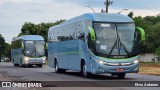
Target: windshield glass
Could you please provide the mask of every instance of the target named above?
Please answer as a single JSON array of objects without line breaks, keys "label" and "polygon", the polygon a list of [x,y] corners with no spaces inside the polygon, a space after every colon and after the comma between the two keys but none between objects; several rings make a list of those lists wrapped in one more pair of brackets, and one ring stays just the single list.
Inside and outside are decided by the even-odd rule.
[{"label": "windshield glass", "polygon": [[96,33],[96,45],[95,43],[96,48],[96,52],[100,54],[113,56],[126,56],[133,52],[134,42],[134,40],[135,28],[133,23],[125,23],[119,24],[111,23],[113,24],[109,23],[94,23],[94,29]]},{"label": "windshield glass", "polygon": [[109,53],[111,50],[116,40],[116,26],[113,24],[98,23],[96,23],[94,24],[94,28],[95,30],[97,39],[96,40],[96,51],[103,54],[109,54]]},{"label": "windshield glass", "polygon": [[115,24],[117,25],[117,29],[118,33],[121,43],[123,43],[126,48],[128,51],[128,52],[132,52],[133,45],[134,41],[134,31],[135,33],[134,27],[135,29],[134,24]]},{"label": "windshield glass", "polygon": [[45,42],[43,41],[24,41],[25,48],[25,52],[24,52],[26,56],[30,56],[34,57],[35,55],[35,57],[44,56],[45,54],[45,46],[44,48]]}]

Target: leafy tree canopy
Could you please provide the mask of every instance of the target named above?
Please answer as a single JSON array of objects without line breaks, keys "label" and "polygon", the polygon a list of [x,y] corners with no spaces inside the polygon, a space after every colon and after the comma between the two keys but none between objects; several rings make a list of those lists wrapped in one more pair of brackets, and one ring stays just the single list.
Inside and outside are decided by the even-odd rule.
[{"label": "leafy tree canopy", "polygon": [[18,36],[27,35],[40,35],[44,37],[45,41],[47,41],[48,31],[49,28],[53,26],[57,25],[65,21],[66,20],[59,20],[61,21],[57,21],[54,23],[46,23],[34,24],[30,22],[26,22],[22,27],[21,30],[21,34],[20,32]]}]

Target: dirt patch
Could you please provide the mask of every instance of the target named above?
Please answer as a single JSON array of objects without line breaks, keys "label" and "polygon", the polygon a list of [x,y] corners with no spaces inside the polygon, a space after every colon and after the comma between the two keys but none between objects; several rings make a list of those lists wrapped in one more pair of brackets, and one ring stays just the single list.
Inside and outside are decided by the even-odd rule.
[{"label": "dirt patch", "polygon": [[143,67],[151,67],[160,68],[160,63],[140,63],[140,66]]},{"label": "dirt patch", "polygon": [[5,71],[0,71],[0,81],[21,81],[25,79],[22,79],[22,76],[13,76],[7,75],[9,74]]},{"label": "dirt patch", "polygon": [[[5,71],[0,71],[0,81],[28,81],[24,79],[23,80],[22,76],[11,76]],[[10,90],[53,90],[50,88],[19,88],[17,87],[5,88],[0,87],[0,90],[7,90],[5,89]]]},{"label": "dirt patch", "polygon": [[160,63],[140,63],[140,67],[139,74],[143,74],[152,75],[156,75],[160,76]]}]

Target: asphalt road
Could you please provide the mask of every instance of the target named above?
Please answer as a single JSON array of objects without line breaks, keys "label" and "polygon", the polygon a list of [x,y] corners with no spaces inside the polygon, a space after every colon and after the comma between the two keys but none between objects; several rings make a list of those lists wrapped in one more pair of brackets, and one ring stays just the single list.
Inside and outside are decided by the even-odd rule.
[{"label": "asphalt road", "polygon": [[[49,66],[45,65],[42,68],[34,66],[32,67],[24,67],[26,68],[20,67],[14,67],[12,63],[8,62],[9,63],[3,62],[1,62],[0,65],[0,81],[88,81],[93,82],[93,87],[81,87],[80,88],[72,87],[63,88],[63,87],[56,88],[58,90],[62,90],[62,88],[65,90],[67,90],[73,88],[77,90],[82,90],[82,89],[83,88],[83,90],[90,90],[90,89],[95,90],[108,90],[106,89],[113,90],[133,90],[137,89],[144,90],[160,90],[160,88],[156,87],[94,87],[94,86],[98,84],[94,82],[99,81],[103,81],[99,83],[101,84],[104,81],[109,81],[107,82],[114,81],[149,81],[160,81],[160,76],[147,75],[133,74],[127,74],[125,78],[123,79],[119,79],[108,74],[100,75],[94,75],[90,78],[85,78],[81,76],[79,72],[72,71],[68,71],[65,73],[59,74],[54,72],[54,68],[50,68]],[[53,88],[49,88],[51,89],[46,89],[49,90],[53,90]],[[17,88],[16,90],[18,90]],[[0,89],[1,90],[2,88]]]}]

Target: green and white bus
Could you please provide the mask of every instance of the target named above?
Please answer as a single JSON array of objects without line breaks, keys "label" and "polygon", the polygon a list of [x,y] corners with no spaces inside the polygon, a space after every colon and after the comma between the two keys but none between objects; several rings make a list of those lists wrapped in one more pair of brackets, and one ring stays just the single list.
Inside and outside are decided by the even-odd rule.
[{"label": "green and white bus", "polygon": [[42,67],[42,66],[45,62],[46,60],[46,56],[45,49],[47,49],[47,44],[45,42],[43,37],[38,35],[23,35],[25,36],[21,36],[17,38],[13,39],[12,43],[11,56],[12,61],[14,65],[15,66],[19,66],[19,65],[23,66],[27,66],[36,65]]}]

